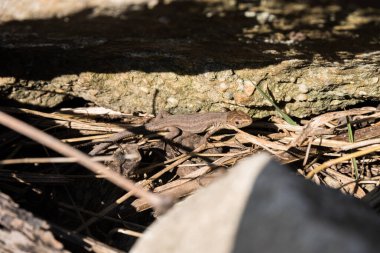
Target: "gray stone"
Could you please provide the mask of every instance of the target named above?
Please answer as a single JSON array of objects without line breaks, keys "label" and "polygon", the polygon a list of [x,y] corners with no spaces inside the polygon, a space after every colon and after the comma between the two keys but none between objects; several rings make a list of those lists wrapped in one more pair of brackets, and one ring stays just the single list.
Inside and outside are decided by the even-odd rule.
[{"label": "gray stone", "polygon": [[283,253],[292,252],[318,253],[322,252],[335,253],[345,253],[378,252],[380,245],[378,238],[380,231],[380,220],[377,215],[360,201],[344,195],[337,191],[317,186],[295,175],[286,168],[271,160],[268,155],[258,155],[245,159],[232,168],[228,175],[205,189],[201,190],[177,205],[148,229],[135,245],[131,252],[135,253],[156,252],[163,252],[167,253],[176,252],[207,252],[214,253],[237,252],[275,252]]}]

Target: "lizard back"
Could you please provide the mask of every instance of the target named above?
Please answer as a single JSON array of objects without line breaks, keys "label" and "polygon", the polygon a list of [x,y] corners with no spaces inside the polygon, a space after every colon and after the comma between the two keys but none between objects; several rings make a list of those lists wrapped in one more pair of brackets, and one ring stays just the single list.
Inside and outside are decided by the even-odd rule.
[{"label": "lizard back", "polygon": [[210,128],[217,125],[226,124],[227,122],[227,116],[228,112],[209,112],[207,113],[184,114],[182,115],[169,115],[162,118],[154,119],[146,124],[145,128],[150,131],[157,131],[169,127],[175,127],[181,129],[182,131],[194,133],[201,133],[206,131]]}]

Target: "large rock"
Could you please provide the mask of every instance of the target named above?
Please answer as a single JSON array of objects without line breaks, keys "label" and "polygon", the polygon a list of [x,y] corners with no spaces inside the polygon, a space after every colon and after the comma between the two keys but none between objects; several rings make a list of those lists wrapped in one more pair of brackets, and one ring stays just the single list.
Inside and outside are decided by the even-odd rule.
[{"label": "large rock", "polygon": [[286,168],[273,161],[266,155],[258,155],[245,159],[232,168],[228,175],[207,188],[201,190],[177,205],[148,229],[135,245],[131,252],[135,253],[162,252],[168,253],[175,252],[207,252],[211,253],[242,252],[265,252],[278,253],[297,252],[318,253],[322,252],[335,253],[374,253],[379,251],[380,243],[378,236],[380,232],[380,219],[377,215],[358,200],[344,195],[337,191],[317,186],[295,175]]},{"label": "large rock", "polygon": [[66,1],[56,0],[2,0],[0,4],[0,24],[11,21],[18,21],[38,19],[57,18],[62,18],[87,9],[94,9],[94,15],[104,15],[112,13],[115,15],[119,14],[129,8],[136,8],[145,6],[152,7],[158,4],[158,0],[83,0],[79,1],[75,0],[64,0]]},{"label": "large rock", "polygon": [[4,0],[0,6],[0,95],[24,103],[52,107],[73,96],[92,101],[99,105],[126,112],[142,111],[155,112],[164,109],[177,113],[240,108],[257,117],[275,113],[273,108],[255,88],[255,84],[260,84],[288,114],[300,117],[345,107],[364,101],[380,99],[380,92],[379,9],[368,5],[363,7],[353,4],[338,5],[336,0],[321,4],[316,1],[297,1],[300,3],[287,3],[283,1],[254,1],[250,4],[224,0],[182,1],[162,1],[158,4],[151,0],[65,1],[50,1]]}]

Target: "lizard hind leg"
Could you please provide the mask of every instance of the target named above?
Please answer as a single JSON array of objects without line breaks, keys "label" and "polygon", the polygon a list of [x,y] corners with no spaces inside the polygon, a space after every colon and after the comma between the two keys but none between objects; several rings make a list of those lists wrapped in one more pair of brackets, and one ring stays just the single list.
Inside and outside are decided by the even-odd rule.
[{"label": "lizard hind leg", "polygon": [[159,111],[155,118],[152,120],[157,120],[165,118],[172,115],[172,114],[169,113],[169,112],[162,110],[163,111]]},{"label": "lizard hind leg", "polygon": [[182,132],[182,134],[177,137],[173,140],[175,144],[179,145],[178,147],[181,152],[184,153],[188,153],[192,151],[199,146],[203,139],[203,137],[197,134],[189,132]]}]

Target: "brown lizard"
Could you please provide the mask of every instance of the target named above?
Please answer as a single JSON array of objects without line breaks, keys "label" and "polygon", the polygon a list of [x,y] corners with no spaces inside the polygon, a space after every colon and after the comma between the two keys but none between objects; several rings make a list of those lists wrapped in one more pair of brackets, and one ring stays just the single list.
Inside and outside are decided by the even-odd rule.
[{"label": "brown lizard", "polygon": [[[212,134],[221,129],[228,129],[230,125],[240,128],[246,127],[252,123],[252,118],[244,112],[238,111],[230,111],[228,112],[215,112],[201,113],[177,115],[172,115],[166,112],[159,113],[157,117],[144,125],[144,129],[153,132],[162,131],[166,131],[170,132],[164,137],[167,139],[172,139],[180,134],[181,130],[184,137],[187,134],[195,134],[207,132],[204,138],[205,142]],[[115,134],[105,141],[107,142],[95,146],[89,154],[91,155],[95,155],[115,142],[119,141],[127,137],[135,135],[132,131],[127,130]]]}]

